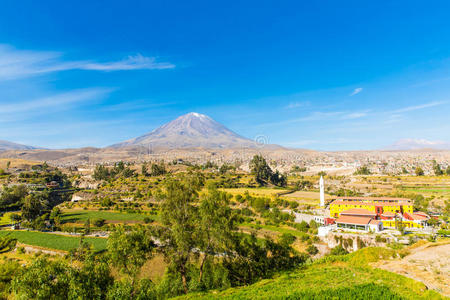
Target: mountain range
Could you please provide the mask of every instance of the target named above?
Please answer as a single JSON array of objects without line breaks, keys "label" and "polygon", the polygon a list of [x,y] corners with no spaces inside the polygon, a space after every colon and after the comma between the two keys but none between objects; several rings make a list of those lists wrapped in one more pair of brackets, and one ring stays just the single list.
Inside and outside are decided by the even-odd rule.
[{"label": "mountain range", "polygon": [[174,120],[150,132],[139,137],[135,138],[116,144],[109,146],[113,148],[119,148],[135,146],[140,146],[156,148],[167,148],[171,149],[190,148],[196,148],[198,147],[212,149],[239,148],[245,147],[250,148],[256,148],[259,146],[257,142],[239,135],[208,116],[201,114],[192,112],[181,116]]},{"label": "mountain range", "polygon": [[1,140],[0,141],[0,151],[19,150],[28,150],[37,149],[36,147],[24,145],[7,141]]}]

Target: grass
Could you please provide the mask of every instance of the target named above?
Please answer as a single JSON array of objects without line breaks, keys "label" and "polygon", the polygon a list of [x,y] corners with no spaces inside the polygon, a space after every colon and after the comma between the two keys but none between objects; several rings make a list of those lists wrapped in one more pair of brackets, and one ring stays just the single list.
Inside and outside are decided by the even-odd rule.
[{"label": "grass", "polygon": [[0,226],[5,225],[11,224],[12,222],[10,218],[10,217],[12,213],[8,212],[9,213],[4,213],[3,216],[0,217]]},{"label": "grass", "polygon": [[[427,289],[425,285],[421,283],[403,276],[386,271],[369,267],[366,262],[376,259],[376,255],[388,256],[392,253],[385,253],[379,249],[362,251],[356,254],[342,257],[332,257],[323,259],[304,268],[282,274],[276,278],[263,280],[246,287],[233,288],[222,291],[214,291],[207,293],[198,293],[180,297],[180,299],[445,299],[436,292]],[[371,258],[363,259],[367,254]]]},{"label": "grass", "polygon": [[[21,243],[29,245],[58,250],[69,251],[79,246],[80,237],[68,236],[61,235],[41,232],[27,231],[0,231],[0,236],[8,235],[17,239]],[[84,241],[91,243],[96,251],[100,251],[106,249],[107,239],[101,238],[85,237]]]},{"label": "grass", "polygon": [[220,189],[227,192],[233,195],[241,194],[242,195],[247,191],[251,196],[266,197],[274,196],[277,194],[289,191],[290,190],[279,188],[281,189],[271,188],[267,188],[261,187],[263,188],[226,188]]},{"label": "grass", "polygon": [[271,225],[265,225],[261,224],[261,225],[250,223],[244,223],[240,225],[243,227],[257,229],[264,229],[269,231],[276,232],[281,234],[288,233],[286,234],[291,234],[297,237],[301,237],[306,234],[297,230],[288,228]]},{"label": "grass", "polygon": [[145,218],[149,218],[153,220],[157,219],[157,217],[153,215],[146,215],[137,213],[115,212],[108,211],[86,210],[64,210],[62,218],[63,223],[84,223],[88,219],[92,220],[99,219],[104,219],[108,222],[117,222],[115,221],[124,222],[143,222]]}]

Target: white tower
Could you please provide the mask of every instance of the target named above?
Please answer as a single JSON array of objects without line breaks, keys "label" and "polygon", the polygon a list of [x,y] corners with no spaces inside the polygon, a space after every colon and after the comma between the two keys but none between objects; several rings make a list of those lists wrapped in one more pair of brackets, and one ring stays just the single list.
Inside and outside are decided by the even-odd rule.
[{"label": "white tower", "polygon": [[319,183],[320,191],[320,205],[321,207],[325,207],[325,203],[324,190],[324,183],[323,176],[321,176],[320,179]]}]

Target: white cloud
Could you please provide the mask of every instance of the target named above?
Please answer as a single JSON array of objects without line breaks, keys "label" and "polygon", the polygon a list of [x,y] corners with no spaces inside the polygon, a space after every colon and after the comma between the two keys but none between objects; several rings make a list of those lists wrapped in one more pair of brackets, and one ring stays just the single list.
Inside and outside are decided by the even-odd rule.
[{"label": "white cloud", "polygon": [[296,108],[305,107],[311,104],[309,103],[311,102],[306,101],[304,102],[291,102],[286,106],[284,107],[287,109],[292,109]]},{"label": "white cloud", "polygon": [[27,77],[47,73],[79,69],[80,70],[111,71],[119,71],[145,69],[149,70],[154,69],[168,69],[175,68],[174,64],[166,62],[158,62],[155,57],[146,57],[140,54],[133,56],[129,56],[125,59],[119,61],[105,62],[89,61],[85,60],[75,61],[64,61],[60,52],[38,51],[18,50],[7,45],[0,45],[0,80],[6,80]]},{"label": "white cloud", "polygon": [[368,115],[368,111],[365,111],[361,112],[357,112],[349,113],[341,117],[343,118],[340,119],[356,119],[364,117]]},{"label": "white cloud", "polygon": [[358,94],[363,91],[363,88],[355,88],[351,94],[350,95],[350,96],[354,96],[354,95]]},{"label": "white cloud", "polygon": [[89,70],[106,71],[131,70],[146,69],[170,69],[175,67],[175,65],[170,63],[164,62],[157,62],[155,57],[146,57],[138,54],[134,56],[130,56],[126,59],[116,62],[94,63],[90,63],[88,62],[84,63],[80,63],[79,69]]},{"label": "white cloud", "polygon": [[432,102],[426,103],[420,105],[412,106],[405,107],[397,110],[394,110],[393,113],[397,113],[406,112],[412,111],[419,110],[436,106],[442,105],[448,103],[445,101],[436,101]]},{"label": "white cloud", "polygon": [[89,89],[81,89],[36,99],[6,104],[0,104],[0,115],[2,116],[2,120],[5,121],[3,115],[15,117],[11,114],[36,112],[45,113],[50,110],[61,109],[68,109],[74,104],[84,102],[89,102],[102,99],[108,95],[114,89],[100,88],[93,88]]}]

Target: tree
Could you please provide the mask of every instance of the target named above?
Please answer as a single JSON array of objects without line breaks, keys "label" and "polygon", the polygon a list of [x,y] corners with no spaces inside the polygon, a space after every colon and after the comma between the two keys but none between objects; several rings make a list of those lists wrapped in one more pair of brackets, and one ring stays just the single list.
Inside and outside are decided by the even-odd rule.
[{"label": "tree", "polygon": [[188,176],[183,181],[170,178],[165,184],[166,193],[163,197],[161,205],[161,226],[157,228],[156,233],[161,243],[160,251],[163,253],[165,259],[176,272],[181,275],[184,292],[188,293],[187,279],[188,265],[194,254],[194,250],[198,243],[197,238],[197,211],[193,204],[197,200],[199,187],[194,176]]},{"label": "tree", "polygon": [[85,235],[90,234],[91,230],[90,225],[91,221],[90,223],[90,218],[87,218],[84,224],[84,233]]},{"label": "tree", "polygon": [[97,219],[95,219],[93,223],[95,225],[93,226],[99,227],[99,228],[104,226],[106,221],[105,219],[101,218]]},{"label": "tree", "polygon": [[154,176],[158,176],[166,174],[166,170],[163,162],[159,164],[155,163],[151,165],[151,175]]},{"label": "tree", "polygon": [[0,194],[0,210],[5,210],[8,208],[19,208],[22,203],[25,197],[27,196],[28,192],[27,188],[23,185],[16,185],[18,186],[8,187],[4,187],[3,191]]},{"label": "tree", "polygon": [[26,220],[31,221],[29,222],[33,221],[39,216],[47,209],[48,205],[48,195],[47,195],[43,193],[33,193],[25,197],[25,199],[24,203],[22,207],[22,217]]},{"label": "tree", "polygon": [[339,245],[331,249],[330,254],[331,255],[344,255],[349,253],[340,243]]},{"label": "tree", "polygon": [[229,203],[231,196],[225,192],[218,191],[215,187],[210,187],[207,194],[202,199],[199,206],[198,232],[199,238],[199,248],[203,254],[203,257],[200,264],[200,273],[198,281],[201,283],[203,276],[205,263],[210,257],[227,252],[230,249],[233,237],[233,231],[236,229],[235,224],[235,219],[229,206]]},{"label": "tree", "polygon": [[424,172],[422,168],[420,167],[416,167],[415,172],[416,176],[423,176],[424,174]]},{"label": "tree", "polygon": [[439,164],[434,160],[433,163],[433,169],[436,176],[440,176],[444,174],[444,173]]},{"label": "tree", "polygon": [[360,167],[355,171],[355,173],[353,174],[358,175],[370,175],[371,173],[371,172],[367,165],[364,165]]},{"label": "tree", "polygon": [[142,175],[147,176],[148,176],[148,172],[147,163],[143,163],[141,169],[141,171]]},{"label": "tree", "polygon": [[50,260],[46,258],[39,258],[30,264],[22,269],[12,282],[12,289],[15,293],[18,299],[104,299],[106,295],[108,288],[112,285],[113,281],[109,268],[105,261],[99,260],[92,258],[84,262],[81,267],[74,267],[59,259],[54,260]]},{"label": "tree", "polygon": [[267,184],[268,181],[275,185],[280,186],[286,186],[287,182],[287,177],[279,173],[279,171],[273,172],[269,165],[267,163],[265,159],[260,155],[255,155],[251,161],[249,166],[253,175],[255,175],[255,179],[258,184],[262,186]]},{"label": "tree", "polygon": [[271,169],[264,158],[260,155],[255,155],[251,161],[249,166],[253,175],[255,175],[255,178],[259,185],[265,185],[266,183],[270,178],[272,174],[272,170]]},{"label": "tree", "polygon": [[7,161],[6,165],[7,171],[10,167],[11,163],[11,161]]},{"label": "tree", "polygon": [[4,237],[0,237],[0,253],[8,252],[14,249],[16,245],[17,241],[17,239],[7,236],[2,236]]},{"label": "tree", "polygon": [[319,251],[317,247],[313,245],[309,245],[307,249],[306,248],[307,253],[309,253],[311,255],[316,255]]},{"label": "tree", "polygon": [[131,278],[131,283],[134,292],[134,287],[137,276],[145,262],[152,257],[153,252],[155,245],[152,240],[150,232],[143,226],[134,226],[130,231],[126,232],[123,226],[119,226],[109,235],[107,247],[109,259],[112,264],[119,269],[119,271],[127,275]]},{"label": "tree", "polygon": [[446,171],[446,175],[450,175],[450,164],[448,167],[447,165]]}]

